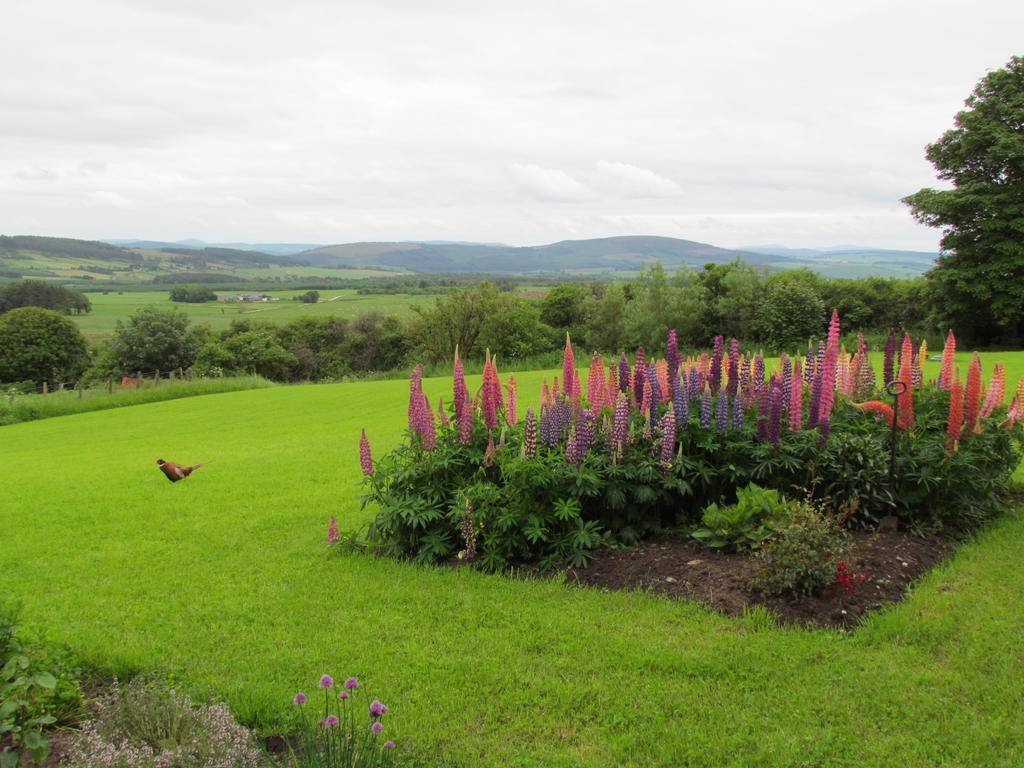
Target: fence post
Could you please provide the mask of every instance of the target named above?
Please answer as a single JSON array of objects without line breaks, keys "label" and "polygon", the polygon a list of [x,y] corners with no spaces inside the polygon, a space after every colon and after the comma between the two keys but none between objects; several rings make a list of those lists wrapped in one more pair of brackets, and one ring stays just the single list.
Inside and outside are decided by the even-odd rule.
[{"label": "fence post", "polygon": [[179,367],[178,372],[178,376],[179,380],[184,380],[185,376],[184,371],[182,367]]},{"label": "fence post", "polygon": [[109,377],[107,381],[107,390],[108,394],[112,394],[113,388],[113,378]]},{"label": "fence post", "polygon": [[44,381],[43,384],[42,395],[43,393],[44,398],[46,398],[48,394],[49,390],[47,381]]},{"label": "fence post", "polygon": [[84,387],[81,381],[77,382],[78,395],[78,399],[81,401],[84,395]]},{"label": "fence post", "polygon": [[187,372],[188,381],[192,382],[193,378],[193,368],[190,366]]},{"label": "fence post", "polygon": [[159,370],[155,370],[154,372],[154,376],[153,380],[154,382],[154,386],[158,386],[160,381],[159,376]]}]

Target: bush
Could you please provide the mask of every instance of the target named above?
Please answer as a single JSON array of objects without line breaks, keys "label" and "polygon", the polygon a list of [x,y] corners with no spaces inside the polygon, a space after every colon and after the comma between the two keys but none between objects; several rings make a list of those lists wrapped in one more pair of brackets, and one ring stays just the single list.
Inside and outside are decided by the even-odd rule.
[{"label": "bush", "polygon": [[91,309],[91,301],[81,292],[65,288],[57,284],[38,280],[21,280],[0,288],[0,314],[22,307],[36,307],[48,309],[67,314],[75,314],[88,313]]},{"label": "bush", "polygon": [[162,311],[153,307],[143,307],[132,316],[126,325],[119,321],[109,346],[109,364],[113,371],[120,374],[149,373],[156,370],[167,371],[191,367],[195,361],[200,344],[200,338],[195,329],[190,329],[188,317],[178,310]]},{"label": "bush", "polygon": [[82,695],[77,682],[77,672],[67,658],[41,646],[28,644],[19,638],[17,622],[20,610],[17,605],[0,602],[0,766],[7,768],[19,765],[19,757],[28,757],[39,763],[46,759],[50,749],[44,730],[48,726],[76,718],[82,707]]},{"label": "bush", "polygon": [[777,490],[763,488],[751,482],[746,488],[740,488],[736,490],[737,502],[732,505],[721,505],[713,503],[704,509],[701,527],[694,530],[691,535],[709,547],[742,551],[756,549],[778,524],[789,506]]},{"label": "bush", "polygon": [[70,768],[191,768],[216,765],[222,768],[257,768],[269,764],[266,755],[252,732],[237,723],[224,704],[197,706],[186,696],[164,687],[134,680],[127,686],[114,685],[113,690],[98,700],[95,717],[84,724],[65,764]]},{"label": "bush", "polygon": [[172,288],[169,293],[169,297],[172,302],[191,303],[202,303],[217,301],[217,295],[211,289],[197,285],[182,285]]},{"label": "bush", "polygon": [[85,339],[74,322],[52,310],[24,306],[0,316],[0,382],[18,382],[29,380],[38,383],[46,382],[51,385],[76,381],[88,366],[89,358]]},{"label": "bush", "polygon": [[752,589],[771,595],[793,595],[799,597],[811,596],[836,581],[837,569],[848,551],[847,535],[834,517],[806,503],[800,503],[793,507],[788,518],[763,544],[758,554],[761,564],[750,584]]},{"label": "bush", "polygon": [[293,300],[305,303],[318,303],[320,298],[320,293],[316,290],[310,290],[293,297]]}]

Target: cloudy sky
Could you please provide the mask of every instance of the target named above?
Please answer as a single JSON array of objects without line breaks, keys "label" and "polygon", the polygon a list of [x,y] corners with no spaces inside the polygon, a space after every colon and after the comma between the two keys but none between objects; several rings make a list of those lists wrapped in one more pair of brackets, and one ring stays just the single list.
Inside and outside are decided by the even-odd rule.
[{"label": "cloudy sky", "polygon": [[265,0],[4,0],[0,60],[0,233],[81,237],[320,243],[362,240],[449,239],[529,244],[622,234],[661,234],[732,246],[775,243],[792,246],[857,245],[933,249],[938,234],[913,222],[898,198],[936,181],[922,149],[946,130],[977,79],[1021,51],[1024,5],[1017,0],[802,2],[579,1]]}]

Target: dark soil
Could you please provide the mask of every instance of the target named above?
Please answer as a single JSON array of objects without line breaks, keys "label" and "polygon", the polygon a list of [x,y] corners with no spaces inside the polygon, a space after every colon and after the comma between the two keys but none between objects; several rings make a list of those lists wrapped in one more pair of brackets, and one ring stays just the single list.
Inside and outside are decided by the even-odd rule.
[{"label": "dark soil", "polygon": [[749,555],[721,553],[691,540],[665,539],[644,543],[634,548],[601,550],[587,567],[571,571],[569,576],[585,586],[619,590],[642,589],[673,597],[695,600],[727,614],[740,614],[749,607],[760,605],[775,613],[781,623],[821,627],[852,628],[866,613],[902,599],[909,585],[952,551],[955,542],[941,538],[923,538],[900,532],[856,532],[851,535],[852,547],[849,559],[855,570],[867,577],[848,594],[836,584],[826,588],[822,594],[810,598],[770,597],[751,590],[747,585],[759,567],[757,559]]}]

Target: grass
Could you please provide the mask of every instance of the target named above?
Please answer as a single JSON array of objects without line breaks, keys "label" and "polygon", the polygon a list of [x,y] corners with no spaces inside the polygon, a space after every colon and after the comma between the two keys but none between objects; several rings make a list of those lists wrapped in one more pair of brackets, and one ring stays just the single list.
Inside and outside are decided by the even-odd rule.
[{"label": "grass", "polygon": [[[26,621],[110,672],[163,669],[194,692],[226,697],[243,720],[273,731],[287,726],[293,692],[312,688],[322,672],[360,675],[392,709],[387,732],[417,764],[492,766],[664,765],[669,766],[1016,766],[1024,763],[1024,688],[1020,683],[1024,647],[1024,511],[1011,512],[924,579],[907,601],[873,617],[852,634],[777,628],[762,611],[731,620],[692,604],[646,595],[571,589],[556,581],[520,580],[457,569],[421,568],[365,555],[333,556],[323,541],[328,516],[335,514],[347,530],[369,521],[372,510],[359,511],[358,430],[365,425],[378,455],[397,443],[406,418],[407,382],[385,381],[236,392],[5,427],[0,452],[8,495],[0,509],[0,583],[5,594],[26,601]],[[211,462],[185,482],[170,486],[153,465],[156,458]],[[542,372],[517,374],[523,398],[535,403]],[[426,380],[429,397],[448,396],[448,380]],[[1004,358],[1024,368],[1024,352]]]},{"label": "grass", "polygon": [[24,395],[0,395],[0,425],[4,425],[87,412],[190,397],[274,386],[273,382],[258,376],[241,376],[215,379],[177,380],[173,381],[163,380],[156,387],[148,380],[144,381],[142,389],[121,389],[117,384],[109,394],[104,386],[85,389],[80,393],[72,389],[51,393],[45,396],[40,394]]},{"label": "grass", "polygon": [[118,320],[125,322],[139,309],[146,306],[154,306],[166,310],[176,308],[187,314],[192,322],[205,323],[217,331],[225,329],[235,320],[254,319],[282,324],[304,317],[318,317],[331,316],[350,318],[370,312],[377,312],[402,316],[410,315],[413,304],[430,305],[437,296],[431,295],[359,295],[355,289],[326,289],[321,291],[321,301],[313,305],[291,300],[294,296],[306,291],[263,291],[268,295],[281,299],[275,302],[232,303],[214,302],[195,304],[171,302],[168,288],[157,291],[136,291],[120,293],[88,293],[93,308],[90,313],[71,317],[87,337],[94,340],[112,335]]}]

